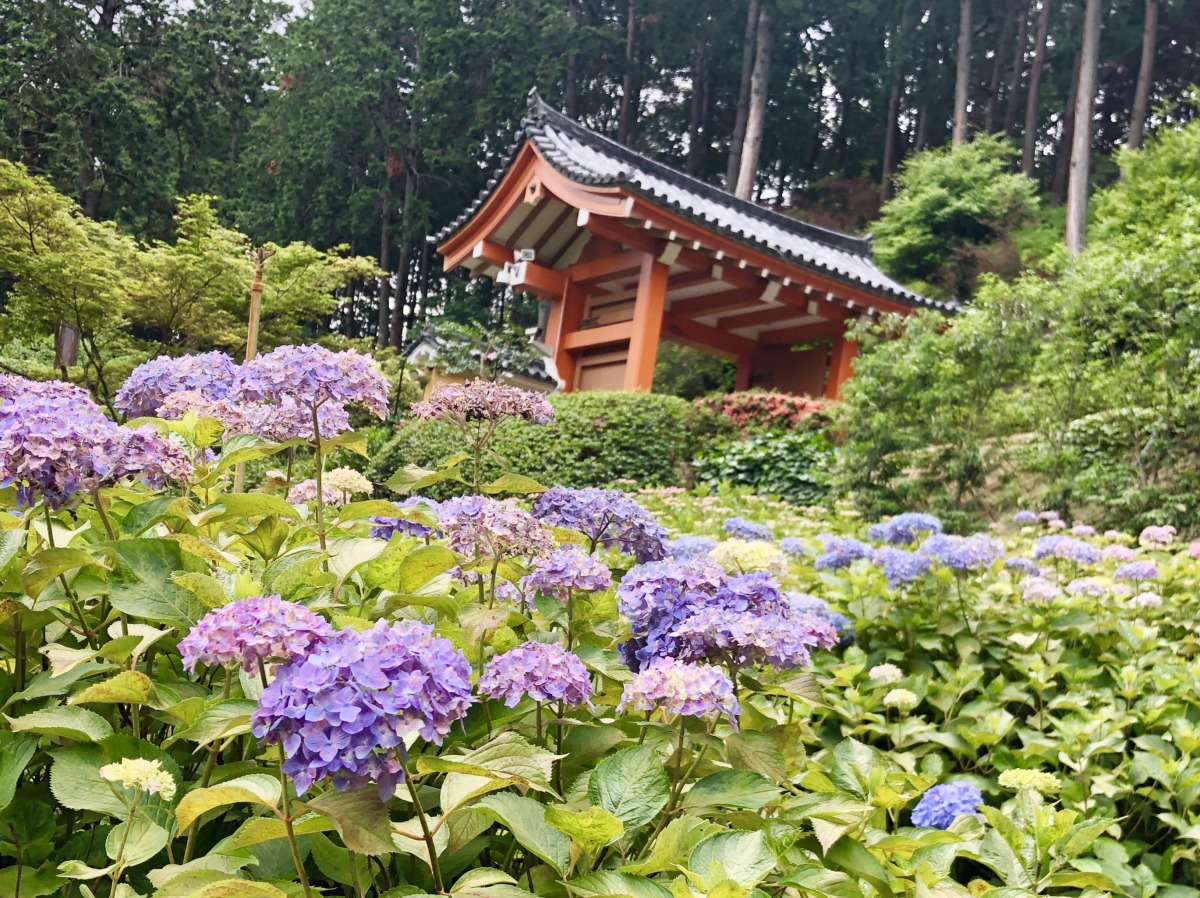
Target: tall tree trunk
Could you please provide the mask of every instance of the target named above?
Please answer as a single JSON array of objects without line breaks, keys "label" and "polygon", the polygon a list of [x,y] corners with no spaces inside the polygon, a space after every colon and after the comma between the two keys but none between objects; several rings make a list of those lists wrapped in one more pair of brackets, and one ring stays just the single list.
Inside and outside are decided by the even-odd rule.
[{"label": "tall tree trunk", "polygon": [[1066,241],[1068,249],[1073,255],[1080,255],[1086,242],[1086,234],[1092,129],[1096,91],[1098,56],[1102,11],[1102,0],[1086,0],[1080,69],[1077,85],[1075,109],[1075,123],[1072,141],[1066,215]]},{"label": "tall tree trunk", "polygon": [[1127,141],[1127,145],[1132,148],[1142,148],[1144,140],[1144,132],[1150,92],[1152,84],[1153,66],[1155,52],[1158,11],[1158,0],[1145,0],[1141,59],[1132,108]]},{"label": "tall tree trunk", "polygon": [[636,0],[629,0],[627,15],[625,55],[625,70],[619,119],[617,141],[622,144],[627,144],[632,130],[633,120],[636,116],[640,98],[634,99],[635,85],[640,86],[635,76],[634,67],[636,27]]},{"label": "tall tree trunk", "polygon": [[955,144],[965,143],[968,135],[968,107],[970,68],[972,0],[960,0],[960,16],[957,55],[953,131],[952,139]]},{"label": "tall tree trunk", "polygon": [[1000,106],[1000,97],[1005,61],[1012,36],[1019,0],[1007,0],[1001,24],[990,78],[988,94],[985,105],[985,133],[995,133]]},{"label": "tall tree trunk", "polygon": [[1055,171],[1052,189],[1052,194],[1057,202],[1065,203],[1066,199],[1071,153],[1075,123],[1074,112],[1077,94],[1081,55],[1076,50],[1067,98],[1063,112],[1063,128],[1059,140],[1055,158]]},{"label": "tall tree trunk", "polygon": [[755,45],[758,26],[758,0],[749,0],[746,26],[743,44],[741,76],[734,128],[730,140],[725,182],[727,191],[736,192],[749,108],[752,76],[755,54]]},{"label": "tall tree trunk", "polygon": [[567,55],[564,77],[564,105],[567,116],[573,118],[577,118],[579,114],[578,103],[578,50],[574,43],[578,38],[578,21],[579,17],[578,0],[567,0],[567,11],[570,24],[569,34],[572,45]]},{"label": "tall tree trunk", "polygon": [[416,178],[410,165],[405,168],[405,186],[403,203],[400,252],[397,265],[398,281],[391,317],[390,343],[395,348],[400,348],[404,335],[405,326],[404,311],[408,300],[410,259],[413,236],[413,222],[416,188]]},{"label": "tall tree trunk", "polygon": [[910,29],[910,14],[913,4],[907,0],[902,5],[899,23],[893,37],[892,54],[890,77],[891,82],[885,126],[883,154],[881,164],[881,202],[885,202],[890,198],[892,191],[892,176],[895,170],[898,121],[904,74],[904,63],[907,55],[906,44]]},{"label": "tall tree trunk", "polygon": [[696,175],[700,173],[704,155],[702,141],[707,138],[703,126],[707,103],[706,92],[706,59],[707,47],[703,34],[697,38],[693,56],[691,109],[688,133],[689,144],[686,168],[689,174]]},{"label": "tall tree trunk", "polygon": [[383,276],[379,280],[377,292],[377,316],[376,345],[382,348],[388,344],[390,314],[389,303],[391,291],[391,282],[390,257],[392,240],[389,232],[391,197],[391,193],[388,189],[384,194],[381,216],[379,257],[379,265],[383,272]]},{"label": "tall tree trunk", "polygon": [[917,108],[916,116],[917,118],[914,135],[913,144],[914,151],[918,152],[924,149],[928,140],[928,120],[929,116],[926,106],[922,105]]},{"label": "tall tree trunk", "polygon": [[1017,37],[1012,60],[1004,113],[1003,132],[1011,136],[1015,128],[1021,79],[1023,73],[1030,14],[1028,0],[1021,0]]},{"label": "tall tree trunk", "polygon": [[754,65],[751,80],[751,95],[747,117],[746,132],[735,194],[740,198],[748,199],[752,196],[761,150],[765,119],[771,60],[774,22],[773,10],[765,3],[759,11]]},{"label": "tall tree trunk", "polygon": [[1051,9],[1053,0],[1041,0],[1034,50],[1027,87],[1022,162],[1022,172],[1029,177],[1033,177],[1035,172],[1036,143],[1038,130],[1038,112],[1040,85],[1043,72]]}]

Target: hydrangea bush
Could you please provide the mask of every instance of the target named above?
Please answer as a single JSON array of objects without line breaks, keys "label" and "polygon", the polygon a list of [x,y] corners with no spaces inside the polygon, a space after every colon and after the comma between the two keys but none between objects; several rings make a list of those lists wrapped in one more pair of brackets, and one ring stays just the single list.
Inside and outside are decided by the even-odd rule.
[{"label": "hydrangea bush", "polygon": [[[463,898],[635,898],[968,895],[1198,894],[1194,848],[1200,552],[1170,529],[1098,534],[1084,523],[1031,511],[984,534],[952,534],[929,514],[866,522],[852,507],[797,508],[734,491],[568,489],[511,476],[498,486],[441,470],[460,493],[440,503],[366,482],[352,470],[324,470],[330,445],[362,448],[346,413],[353,404],[380,415],[389,399],[369,356],[284,346],[244,366],[218,356],[155,360],[135,372],[119,397],[130,424],[116,424],[75,387],[0,377],[0,653],[0,847],[3,894],[162,898],[288,898],[447,895]],[[548,419],[543,399],[479,381],[441,392],[418,410],[482,435],[512,416],[541,427]],[[318,478],[237,491],[236,465],[286,451],[311,455]]]}]

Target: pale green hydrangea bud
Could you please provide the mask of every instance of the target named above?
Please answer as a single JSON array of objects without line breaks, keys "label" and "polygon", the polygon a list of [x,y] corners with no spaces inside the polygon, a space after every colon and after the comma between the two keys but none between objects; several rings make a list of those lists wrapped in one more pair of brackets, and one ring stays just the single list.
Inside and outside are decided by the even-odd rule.
[{"label": "pale green hydrangea bud", "polygon": [[126,788],[139,790],[151,795],[158,795],[168,802],[176,795],[177,785],[173,776],[165,770],[160,761],[137,758],[124,758],[119,762],[108,764],[99,769],[100,776],[106,781],[119,784]]},{"label": "pale green hydrangea bud", "polygon": [[999,777],[999,784],[1004,788],[1016,791],[1023,789],[1029,789],[1044,794],[1050,795],[1057,794],[1061,789],[1061,782],[1057,776],[1040,770],[1015,768],[1002,772]]}]

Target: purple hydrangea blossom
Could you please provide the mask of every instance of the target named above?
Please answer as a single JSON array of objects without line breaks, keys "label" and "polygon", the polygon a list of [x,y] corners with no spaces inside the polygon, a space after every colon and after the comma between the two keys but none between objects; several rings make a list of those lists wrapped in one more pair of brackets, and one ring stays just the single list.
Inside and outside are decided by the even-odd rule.
[{"label": "purple hydrangea blossom", "polygon": [[144,363],[133,370],[114,398],[115,407],[130,418],[156,416],[162,404],[171,394],[195,391],[211,399],[234,398],[239,388],[241,370],[229,355],[222,352],[210,352],[178,357],[163,355]]},{"label": "purple hydrangea blossom", "polygon": [[639,564],[666,558],[667,532],[644,507],[621,491],[592,488],[576,489],[565,487],[552,487],[538,497],[533,506],[533,514],[545,524],[574,530],[588,536],[593,548],[599,545],[609,548],[616,547],[626,554],[632,555]]},{"label": "purple hydrangea blossom", "polygon": [[1096,536],[1097,531],[1093,526],[1085,524],[1076,524],[1071,527],[1071,532],[1074,536],[1081,537],[1089,537]]},{"label": "purple hydrangea blossom", "polygon": [[1084,565],[1096,564],[1102,560],[1102,553],[1100,549],[1080,539],[1064,535],[1051,535],[1038,538],[1033,551],[1034,560],[1043,560],[1049,558],[1061,559]]},{"label": "purple hydrangea blossom", "polygon": [[625,685],[618,711],[628,709],[650,712],[661,709],[667,717],[683,716],[706,717],[724,713],[736,728],[736,717],[740,710],[733,684],[726,672],[717,666],[679,662],[672,658],[662,658],[634,675],[633,681]]},{"label": "purple hydrangea blossom", "polygon": [[[287,496],[287,503],[294,505],[316,502],[317,492],[316,479],[308,479],[294,484],[289,490]],[[328,484],[322,484],[321,496],[323,505],[341,506],[345,500],[345,493]]]},{"label": "purple hydrangea blossom", "polygon": [[137,476],[153,488],[159,488],[168,481],[182,481],[191,477],[193,468],[183,449],[148,425],[139,428],[121,427],[103,416],[90,401],[85,404],[68,396],[45,397],[30,393],[0,404],[0,485],[16,485],[18,501],[25,506],[43,498],[51,507],[58,508],[77,492],[92,491],[115,484],[127,476]]},{"label": "purple hydrangea blossom", "polygon": [[477,379],[464,383],[441,382],[429,399],[412,404],[412,411],[418,418],[433,418],[451,421],[462,427],[468,422],[483,421],[495,424],[507,418],[520,418],[535,424],[551,424],[555,418],[555,410],[544,395],[499,382]]},{"label": "purple hydrangea blossom", "polygon": [[539,557],[549,554],[554,546],[553,534],[535,518],[511,502],[498,500],[483,496],[469,495],[443,501],[439,507],[439,518],[450,548],[469,558],[483,559],[496,563],[505,558],[534,556]]},{"label": "purple hydrangea blossom", "polygon": [[937,559],[946,567],[958,571],[976,570],[988,567],[995,561],[1004,555],[1003,548],[999,542],[981,533],[965,537],[943,534],[934,534],[922,543],[920,551]]},{"label": "purple hydrangea blossom", "polygon": [[1142,560],[1128,562],[1117,567],[1113,574],[1114,580],[1127,580],[1131,581],[1156,580],[1159,574],[1157,566],[1153,561]]},{"label": "purple hydrangea blossom", "polygon": [[824,534],[821,538],[824,551],[816,560],[815,567],[819,570],[834,570],[848,567],[854,562],[861,559],[870,559],[875,549],[868,544],[853,537],[838,537]]},{"label": "purple hydrangea blossom", "polygon": [[1022,594],[1025,601],[1038,604],[1050,604],[1061,598],[1063,594],[1061,589],[1049,580],[1039,576],[1032,576],[1025,579],[1021,582]]},{"label": "purple hydrangea blossom", "polygon": [[1014,523],[1022,526],[1038,524],[1039,518],[1037,513],[1031,510],[1020,510],[1013,515],[1012,519]]},{"label": "purple hydrangea blossom", "polygon": [[381,620],[365,632],[342,631],[306,656],[280,668],[274,681],[265,688],[252,719],[252,734],[269,744],[282,743],[284,755],[283,772],[292,777],[299,795],[326,777],[339,790],[358,790],[374,783],[382,799],[388,800],[405,778],[405,738],[415,733],[428,742],[442,744],[454,722],[464,717],[472,702],[470,664],[449,640],[436,636],[430,626],[409,619],[389,624]]},{"label": "purple hydrangea blossom", "polygon": [[894,545],[910,545],[919,541],[922,534],[942,532],[943,525],[940,519],[933,515],[925,513],[910,512],[897,515],[888,520],[871,525],[868,530],[868,538]]},{"label": "purple hydrangea blossom", "polygon": [[646,563],[633,568],[623,578],[617,590],[620,613],[629,619],[634,636],[619,647],[625,662],[636,670],[653,659],[673,655],[678,649],[679,641],[673,634],[675,628],[700,607],[712,603],[717,590],[727,583],[727,574],[714,564],[702,558],[685,562],[667,561]]},{"label": "purple hydrangea blossom", "polygon": [[975,815],[983,801],[982,791],[976,786],[966,781],[956,781],[944,784],[935,785],[924,794],[912,813],[912,822],[915,826],[935,828],[945,830],[961,815]]},{"label": "purple hydrangea blossom", "polygon": [[846,615],[834,610],[826,601],[816,596],[804,593],[790,593],[786,596],[791,613],[812,615],[825,620],[833,627],[836,632],[838,639],[837,645],[843,647],[853,643],[856,633],[851,621]]},{"label": "purple hydrangea blossom", "polygon": [[827,619],[810,614],[758,613],[711,606],[699,609],[676,628],[672,635],[681,640],[678,658],[684,661],[712,661],[726,666],[769,665],[784,668],[808,666],[811,662],[810,650],[815,647],[833,648],[839,641],[837,631]]},{"label": "purple hydrangea blossom", "polygon": [[599,592],[609,589],[612,584],[611,571],[604,562],[587,553],[577,546],[563,545],[535,563],[533,570],[520,581],[520,585],[527,594],[537,591],[557,598],[561,601],[566,601],[570,591]]},{"label": "purple hydrangea blossom", "polygon": [[920,552],[911,552],[892,547],[885,547],[876,551],[872,557],[873,563],[883,570],[888,586],[893,589],[913,583],[926,575],[931,568],[932,562],[929,556]]},{"label": "purple hydrangea blossom", "polygon": [[528,642],[491,659],[485,665],[479,680],[479,690],[481,694],[504,702],[507,707],[515,707],[525,695],[540,703],[561,701],[570,706],[589,704],[592,691],[589,675],[582,661],[578,656],[556,644],[537,642]]},{"label": "purple hydrangea blossom", "polygon": [[1045,510],[1037,514],[1038,520],[1049,524],[1061,521],[1061,516],[1057,511],[1049,510]]},{"label": "purple hydrangea blossom", "polygon": [[717,541],[710,537],[694,535],[685,535],[669,541],[666,546],[669,557],[676,560],[685,560],[708,555],[717,546]]},{"label": "purple hydrangea blossom", "polygon": [[60,380],[38,381],[0,372],[0,401],[9,401],[24,395],[46,398],[58,398],[95,407],[91,394],[81,387]]},{"label": "purple hydrangea blossom", "polygon": [[239,398],[282,405],[291,400],[309,412],[327,403],[343,406],[358,402],[380,419],[388,412],[388,383],[371,356],[352,350],[334,352],[317,345],[302,346],[282,346],[255,358],[243,366]]},{"label": "purple hydrangea blossom", "polygon": [[1169,525],[1159,526],[1151,525],[1144,528],[1139,535],[1138,542],[1142,547],[1150,549],[1164,549],[1170,547],[1175,540],[1177,535],[1176,527]]},{"label": "purple hydrangea blossom", "polygon": [[782,538],[779,542],[779,548],[787,555],[796,558],[803,558],[806,554],[805,545],[803,540],[797,537],[790,536]]},{"label": "purple hydrangea blossom", "polygon": [[1024,576],[1039,576],[1041,572],[1039,567],[1032,559],[1020,556],[1014,556],[1006,559],[1004,563],[1004,567],[1009,570]]},{"label": "purple hydrangea blossom", "polygon": [[1127,562],[1137,560],[1137,552],[1130,547],[1118,544],[1113,544],[1105,547],[1102,551],[1102,557],[1107,560],[1115,560],[1119,562]]},{"label": "purple hydrangea blossom", "polygon": [[765,525],[752,521],[740,516],[726,518],[723,525],[726,533],[733,537],[751,540],[773,541],[774,535],[771,529]]},{"label": "purple hydrangea blossom", "polygon": [[1074,596],[1085,596],[1097,598],[1105,595],[1107,591],[1102,583],[1090,578],[1078,578],[1069,582],[1066,587],[1066,592]]},{"label": "purple hydrangea blossom", "polygon": [[[370,532],[370,537],[388,540],[393,536],[398,534],[420,538],[441,538],[442,531],[431,526],[397,517],[375,516],[370,519],[373,526]],[[430,508],[437,515],[440,504],[434,500],[420,496],[412,496],[397,504],[402,508]]]},{"label": "purple hydrangea blossom", "polygon": [[304,606],[282,600],[279,595],[264,595],[237,600],[206,614],[179,643],[184,667],[193,672],[199,663],[216,667],[239,666],[248,673],[257,672],[259,663],[291,661],[306,655],[318,645],[333,637],[334,631],[326,620]]}]

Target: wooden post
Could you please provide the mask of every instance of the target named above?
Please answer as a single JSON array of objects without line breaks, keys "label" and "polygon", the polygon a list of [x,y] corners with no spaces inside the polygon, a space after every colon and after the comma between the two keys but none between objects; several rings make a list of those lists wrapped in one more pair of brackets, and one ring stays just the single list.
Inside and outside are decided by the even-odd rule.
[{"label": "wooden post", "polygon": [[848,339],[842,335],[834,339],[829,367],[829,371],[825,389],[825,399],[840,399],[843,385],[851,378],[853,362],[858,352],[858,343]]},{"label": "wooden post", "polygon": [[[258,247],[247,251],[247,257],[254,263],[254,268],[250,294],[245,361],[249,362],[256,356],[261,314],[261,300],[263,289],[263,274],[265,262],[275,254],[275,250],[268,250],[263,247]],[[240,461],[235,467],[233,491],[238,494],[244,491],[245,464]]]},{"label": "wooden post", "polygon": [[634,309],[633,326],[624,378],[623,389],[627,391],[648,391],[652,390],[658,349],[662,331],[669,271],[669,267],[652,256],[645,256],[640,270]]},{"label": "wooden post", "polygon": [[575,376],[576,368],[575,357],[565,344],[568,335],[577,331],[582,320],[585,303],[585,297],[582,285],[568,279],[564,288],[563,296],[552,303],[547,329],[547,341],[553,354],[554,364],[559,377],[564,381],[563,392],[572,392],[575,387]]},{"label": "wooden post", "polygon": [[737,369],[735,387],[736,391],[744,391],[750,389],[752,381],[753,365],[753,355],[743,355],[738,357],[737,362]]}]

